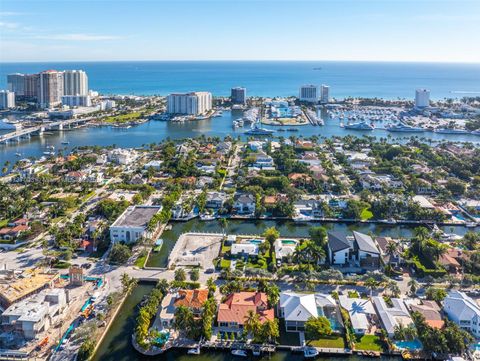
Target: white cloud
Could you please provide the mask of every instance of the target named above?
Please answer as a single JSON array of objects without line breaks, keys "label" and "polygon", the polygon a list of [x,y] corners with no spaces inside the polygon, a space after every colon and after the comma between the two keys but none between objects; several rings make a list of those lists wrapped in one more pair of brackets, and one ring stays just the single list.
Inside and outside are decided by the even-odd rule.
[{"label": "white cloud", "polygon": [[7,22],[1,22],[0,20],[0,28],[12,30],[14,29],[18,29],[20,26],[21,25],[17,23]]},{"label": "white cloud", "polygon": [[72,41],[97,41],[116,40],[121,38],[117,36],[107,35],[94,34],[72,33],[69,34],[63,34],[41,35],[35,36],[36,39],[49,40]]},{"label": "white cloud", "polygon": [[13,16],[22,15],[23,13],[16,12],[4,11],[0,11],[0,16]]}]

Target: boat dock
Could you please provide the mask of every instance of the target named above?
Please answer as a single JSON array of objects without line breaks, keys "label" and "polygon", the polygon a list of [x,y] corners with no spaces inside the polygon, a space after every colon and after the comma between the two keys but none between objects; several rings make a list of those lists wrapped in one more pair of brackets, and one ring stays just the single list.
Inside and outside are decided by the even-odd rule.
[{"label": "boat dock", "polygon": [[320,118],[318,118],[316,113],[313,111],[308,109],[304,112],[307,118],[311,125],[317,126],[322,126],[324,125],[324,121]]}]

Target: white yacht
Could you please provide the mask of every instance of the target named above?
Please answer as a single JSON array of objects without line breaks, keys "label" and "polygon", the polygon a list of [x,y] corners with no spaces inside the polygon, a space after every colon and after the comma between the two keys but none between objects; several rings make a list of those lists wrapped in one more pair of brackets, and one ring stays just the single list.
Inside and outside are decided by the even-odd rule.
[{"label": "white yacht", "polygon": [[11,121],[6,118],[0,120],[0,130],[17,130],[21,129],[21,126],[19,122],[15,121]]},{"label": "white yacht", "polygon": [[374,126],[370,124],[369,124],[365,121],[361,121],[363,122],[358,122],[345,125],[344,124],[344,128],[350,130],[354,130],[369,131],[374,130]]},{"label": "white yacht", "polygon": [[423,132],[426,130],[424,129],[419,127],[415,127],[399,122],[401,123],[399,123],[395,125],[390,125],[386,127],[386,130],[392,132]]}]

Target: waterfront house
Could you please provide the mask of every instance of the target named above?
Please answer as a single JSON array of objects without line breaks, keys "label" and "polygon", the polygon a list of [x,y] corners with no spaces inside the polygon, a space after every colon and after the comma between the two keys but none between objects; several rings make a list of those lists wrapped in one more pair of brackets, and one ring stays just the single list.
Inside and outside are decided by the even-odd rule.
[{"label": "waterfront house", "polygon": [[253,194],[245,193],[236,193],[234,199],[233,208],[237,214],[243,214],[241,215],[249,214],[253,214],[255,211],[255,197]]},{"label": "waterfront house", "polygon": [[[403,261],[401,255],[401,251],[399,247],[399,241],[390,237],[376,237],[375,242],[380,252],[381,259],[385,265],[389,264],[395,267],[399,266]],[[395,243],[397,247],[397,252],[393,254],[388,254],[388,247],[390,243]]]},{"label": "waterfront house", "polygon": [[274,244],[276,260],[277,260],[277,264],[280,265],[283,261],[291,259],[294,253],[296,248],[300,242],[298,241],[300,240],[286,239],[277,239]]},{"label": "waterfront house", "polygon": [[274,309],[268,307],[267,294],[260,292],[238,292],[229,295],[225,301],[219,305],[218,309],[217,320],[218,326],[221,328],[242,330],[250,310],[254,312],[259,316],[260,323],[263,323],[267,320],[274,321]]},{"label": "waterfront house", "polygon": [[361,335],[369,333],[373,326],[377,321],[377,315],[371,301],[367,299],[351,298],[345,295],[341,295],[339,298],[340,305],[348,312],[354,332]]},{"label": "waterfront house", "polygon": [[259,248],[258,244],[250,243],[236,243],[232,244],[230,252],[232,256],[239,257],[247,258],[250,257],[257,257],[259,254]]},{"label": "waterfront house", "polygon": [[448,272],[452,274],[457,274],[461,272],[461,266],[459,262],[453,257],[449,254],[447,253],[443,253],[445,254],[441,254],[438,260],[438,264],[439,264],[444,267],[447,271]]},{"label": "waterfront house", "polygon": [[407,327],[413,323],[412,319],[407,308],[402,299],[396,298],[391,298],[391,306],[386,303],[383,297],[379,296],[372,297],[372,299],[383,326],[387,333],[389,337],[393,337],[395,332],[395,328],[400,325]]},{"label": "waterfront house", "polygon": [[372,238],[368,235],[354,231],[352,238],[338,233],[328,232],[328,253],[331,265],[343,265],[353,267],[359,267],[363,269],[372,269],[380,267],[380,252]]},{"label": "waterfront house", "polygon": [[346,236],[342,235],[338,233],[328,232],[328,252],[330,264],[335,265],[344,265],[348,263],[349,259],[350,252],[351,246],[346,237]]},{"label": "waterfront house", "polygon": [[333,329],[336,329],[339,324],[338,317],[338,308],[335,301],[330,295],[320,294],[309,294],[290,292],[282,292],[280,295],[280,301],[278,307],[278,311],[279,317],[284,319],[286,332],[303,332],[305,329],[305,322],[311,317],[325,316],[330,322]]},{"label": "waterfront house", "polygon": [[449,292],[449,293],[443,302],[443,311],[447,314],[448,318],[454,322],[460,327],[472,333],[476,338],[480,338],[480,308],[477,303],[463,292],[454,290]]},{"label": "waterfront house", "polygon": [[228,196],[223,192],[208,192],[207,194],[205,207],[208,208],[216,210],[222,208]]},{"label": "waterfront house", "polygon": [[185,290],[181,289],[177,291],[169,292],[162,301],[159,316],[160,324],[162,328],[168,328],[173,326],[175,317],[175,311],[180,305],[191,309],[195,317],[200,317],[202,312],[204,303],[208,298],[208,289]]},{"label": "waterfront house", "polygon": [[417,312],[421,314],[425,318],[425,322],[432,328],[442,329],[444,325],[444,322],[440,313],[440,308],[435,301],[426,300],[410,299],[405,302],[412,312]]}]

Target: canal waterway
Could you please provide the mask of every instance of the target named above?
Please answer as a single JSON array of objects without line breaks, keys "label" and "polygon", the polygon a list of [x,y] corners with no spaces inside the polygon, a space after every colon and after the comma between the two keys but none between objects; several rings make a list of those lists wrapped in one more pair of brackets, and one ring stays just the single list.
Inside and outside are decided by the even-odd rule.
[{"label": "canal waterway", "polygon": [[[203,361],[223,361],[238,360],[238,358],[233,356],[227,352],[204,352],[200,355],[194,356],[187,355],[185,350],[171,350],[162,355],[151,357],[144,356],[135,351],[131,343],[131,336],[135,326],[135,320],[138,310],[138,305],[144,296],[150,292],[153,288],[155,284],[147,283],[140,283],[136,287],[124,302],[121,309],[109,330],[92,361],[144,361],[148,360],[163,361],[186,361],[190,360]],[[269,357],[257,358],[250,357],[247,359],[278,361],[296,361],[304,360],[303,355],[299,354],[294,354],[284,351],[280,351]],[[334,361],[346,360],[353,361],[367,360],[357,356],[350,356],[346,357],[320,357],[315,359],[321,361],[327,360]],[[377,360],[381,360],[400,361],[399,357],[383,357]]]},{"label": "canal waterway", "polygon": [[[120,129],[108,126],[102,127],[86,127],[72,130],[56,131],[40,136],[33,136],[29,139],[23,139],[18,142],[11,142],[5,145],[0,145],[0,166],[8,161],[12,164],[23,158],[38,158],[42,156],[48,146],[54,146],[56,151],[66,154],[75,148],[83,146],[112,146],[128,148],[139,147],[145,144],[157,143],[167,139],[182,139],[202,136],[223,138],[227,136],[246,138],[245,133],[247,127],[233,129],[232,121],[242,117],[242,111],[224,111],[222,116],[209,119],[179,123],[163,121],[151,121],[126,129]],[[314,136],[329,138],[336,136],[345,136],[349,135],[361,137],[365,135],[388,139],[392,141],[405,142],[413,136],[423,139],[427,142],[438,142],[444,140],[450,141],[480,143],[480,136],[469,134],[440,134],[432,132],[414,133],[392,133],[382,129],[376,129],[370,132],[355,131],[342,128],[338,120],[325,119],[325,126],[306,125],[297,127],[298,131],[288,131],[286,127],[264,126],[276,131],[274,137],[301,136],[305,137]],[[0,131],[0,134],[4,134],[8,131]],[[285,131],[277,131],[281,128]]]},{"label": "canal waterway", "polygon": [[[309,227],[321,225],[331,231],[346,234],[356,231],[377,236],[389,236],[394,238],[407,237],[411,236],[415,227],[411,225],[393,225],[366,223],[349,223],[337,222],[333,223],[321,222],[300,223],[292,221],[256,220],[229,220],[226,231],[230,234],[261,235],[265,229],[274,226],[279,230],[281,237],[308,237]],[[152,252],[147,262],[147,267],[166,267],[169,253],[180,235],[184,233],[191,232],[222,233],[222,227],[218,221],[202,221],[197,218],[186,222],[176,222],[172,223],[172,229],[164,231],[161,237],[164,241],[162,248],[160,252]],[[453,233],[461,235],[465,234],[469,230],[461,226],[445,226],[440,228],[447,233]]]}]

